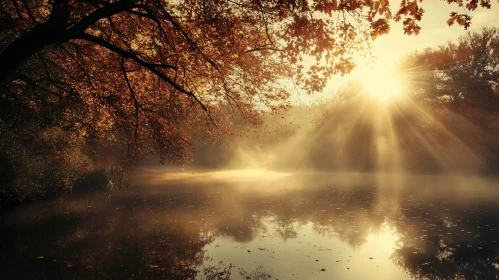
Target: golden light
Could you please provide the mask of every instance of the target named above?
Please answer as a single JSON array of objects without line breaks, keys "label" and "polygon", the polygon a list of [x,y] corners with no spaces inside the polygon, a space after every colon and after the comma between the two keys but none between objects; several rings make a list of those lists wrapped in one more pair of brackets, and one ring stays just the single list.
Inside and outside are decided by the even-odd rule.
[{"label": "golden light", "polygon": [[374,64],[369,65],[363,64],[365,65],[358,65],[352,73],[353,77],[362,84],[365,93],[375,100],[383,104],[389,104],[399,99],[402,94],[402,85],[401,78],[392,67],[386,65]]}]

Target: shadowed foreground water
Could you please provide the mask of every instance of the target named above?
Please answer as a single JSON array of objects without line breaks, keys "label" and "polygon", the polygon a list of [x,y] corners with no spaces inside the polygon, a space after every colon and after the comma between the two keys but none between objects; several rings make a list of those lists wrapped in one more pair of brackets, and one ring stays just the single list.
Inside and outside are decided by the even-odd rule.
[{"label": "shadowed foreground water", "polygon": [[229,277],[233,279],[402,279],[406,278],[455,279],[499,279],[499,184],[482,179],[452,176],[399,176],[335,173],[288,174],[257,170],[185,173],[166,172],[165,168],[149,168],[135,172],[130,181],[136,186],[127,191],[108,195],[100,193],[70,195],[57,199],[30,203],[0,213],[0,279],[222,279]]}]

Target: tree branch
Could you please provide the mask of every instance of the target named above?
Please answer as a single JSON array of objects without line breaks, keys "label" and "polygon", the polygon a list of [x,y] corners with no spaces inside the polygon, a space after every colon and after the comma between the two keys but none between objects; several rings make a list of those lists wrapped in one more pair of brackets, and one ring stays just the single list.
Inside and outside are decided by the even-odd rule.
[{"label": "tree branch", "polygon": [[137,6],[133,0],[124,0],[122,1],[114,2],[99,9],[89,15],[68,29],[69,33],[74,34],[79,34],[84,32],[88,28],[100,19],[107,18]]},{"label": "tree branch", "polygon": [[61,95],[48,89],[41,86],[40,86],[38,82],[25,75],[21,73],[16,73],[15,77],[25,82],[31,86],[33,88],[35,88],[43,91],[58,97],[60,99],[62,99],[64,96]]},{"label": "tree branch", "polygon": [[127,75],[124,64],[125,63],[125,59],[122,55],[121,64],[121,69],[128,88],[134,102],[135,110],[135,117],[136,119],[134,136],[135,140],[137,140],[139,123],[139,110],[142,106],[138,102],[132,87]]},{"label": "tree branch", "polygon": [[284,51],[281,49],[276,48],[272,47],[260,46],[258,47],[254,47],[256,48],[246,50],[245,53],[249,53],[253,52],[266,50],[273,51]]},{"label": "tree branch", "polygon": [[169,84],[175,89],[179,91],[193,99],[201,106],[204,111],[208,111],[207,107],[195,96],[192,92],[188,91],[173,81],[163,73],[157,69],[156,64],[152,64],[145,61],[140,58],[136,55],[120,48],[100,38],[86,33],[82,33],[77,37],[79,38],[93,43],[109,50],[120,55],[121,56],[126,59],[129,59],[144,67],[157,76]]},{"label": "tree branch", "polygon": [[210,59],[209,59],[199,47],[196,42],[191,39],[190,37],[175,20],[168,12],[159,1],[160,0],[156,0],[157,5],[159,8],[163,13],[167,19],[171,22],[175,29],[177,29],[191,46],[198,51],[205,60],[216,69],[218,69],[217,65]]},{"label": "tree branch", "polygon": [[25,1],[27,0],[22,0],[23,6],[24,6],[26,10],[28,15],[32,21],[32,22],[36,24],[37,23],[27,2]]}]

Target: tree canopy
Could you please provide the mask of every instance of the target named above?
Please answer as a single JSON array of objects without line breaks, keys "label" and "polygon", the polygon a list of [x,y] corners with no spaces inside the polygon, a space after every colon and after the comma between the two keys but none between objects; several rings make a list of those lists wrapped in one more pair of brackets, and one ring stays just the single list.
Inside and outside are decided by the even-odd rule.
[{"label": "tree canopy", "polygon": [[499,128],[496,113],[499,106],[499,29],[495,28],[485,28],[478,32],[471,32],[461,37],[455,42],[449,42],[448,44],[415,52],[403,58],[400,63],[401,70],[407,78],[406,85],[413,98],[418,101],[427,105],[442,106],[447,107],[471,120],[477,125],[487,129]]},{"label": "tree canopy", "polygon": [[[390,31],[390,21],[402,21],[405,34],[419,34],[419,23],[424,13],[421,1],[402,1],[397,9],[385,0],[326,1],[320,0],[181,0],[175,1],[153,0],[7,0],[0,3],[0,50],[1,120],[15,125],[30,119],[31,126],[22,125],[29,134],[42,126],[58,126],[83,139],[102,139],[124,144],[128,161],[157,150],[163,160],[182,160],[192,146],[193,132],[209,136],[228,131],[228,111],[240,114],[251,123],[257,124],[259,112],[286,109],[288,93],[279,81],[291,78],[308,93],[322,90],[331,75],[349,72],[354,66],[352,59],[354,52],[368,45],[371,40]],[[490,0],[446,0],[473,11],[480,7],[490,8]],[[469,28],[471,16],[453,12],[448,20],[449,25],[456,23]]]}]

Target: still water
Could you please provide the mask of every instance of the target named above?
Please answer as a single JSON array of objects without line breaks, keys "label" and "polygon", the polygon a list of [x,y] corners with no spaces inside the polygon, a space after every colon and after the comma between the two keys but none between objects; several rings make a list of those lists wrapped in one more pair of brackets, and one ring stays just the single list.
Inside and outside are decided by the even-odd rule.
[{"label": "still water", "polygon": [[346,173],[287,173],[257,170],[174,172],[161,168],[143,168],[133,173],[130,180],[133,185],[126,191],[109,194],[99,193],[75,194],[52,200],[34,202],[0,213],[0,279],[306,279],[499,279],[499,184],[491,180],[462,176],[414,176]]}]

